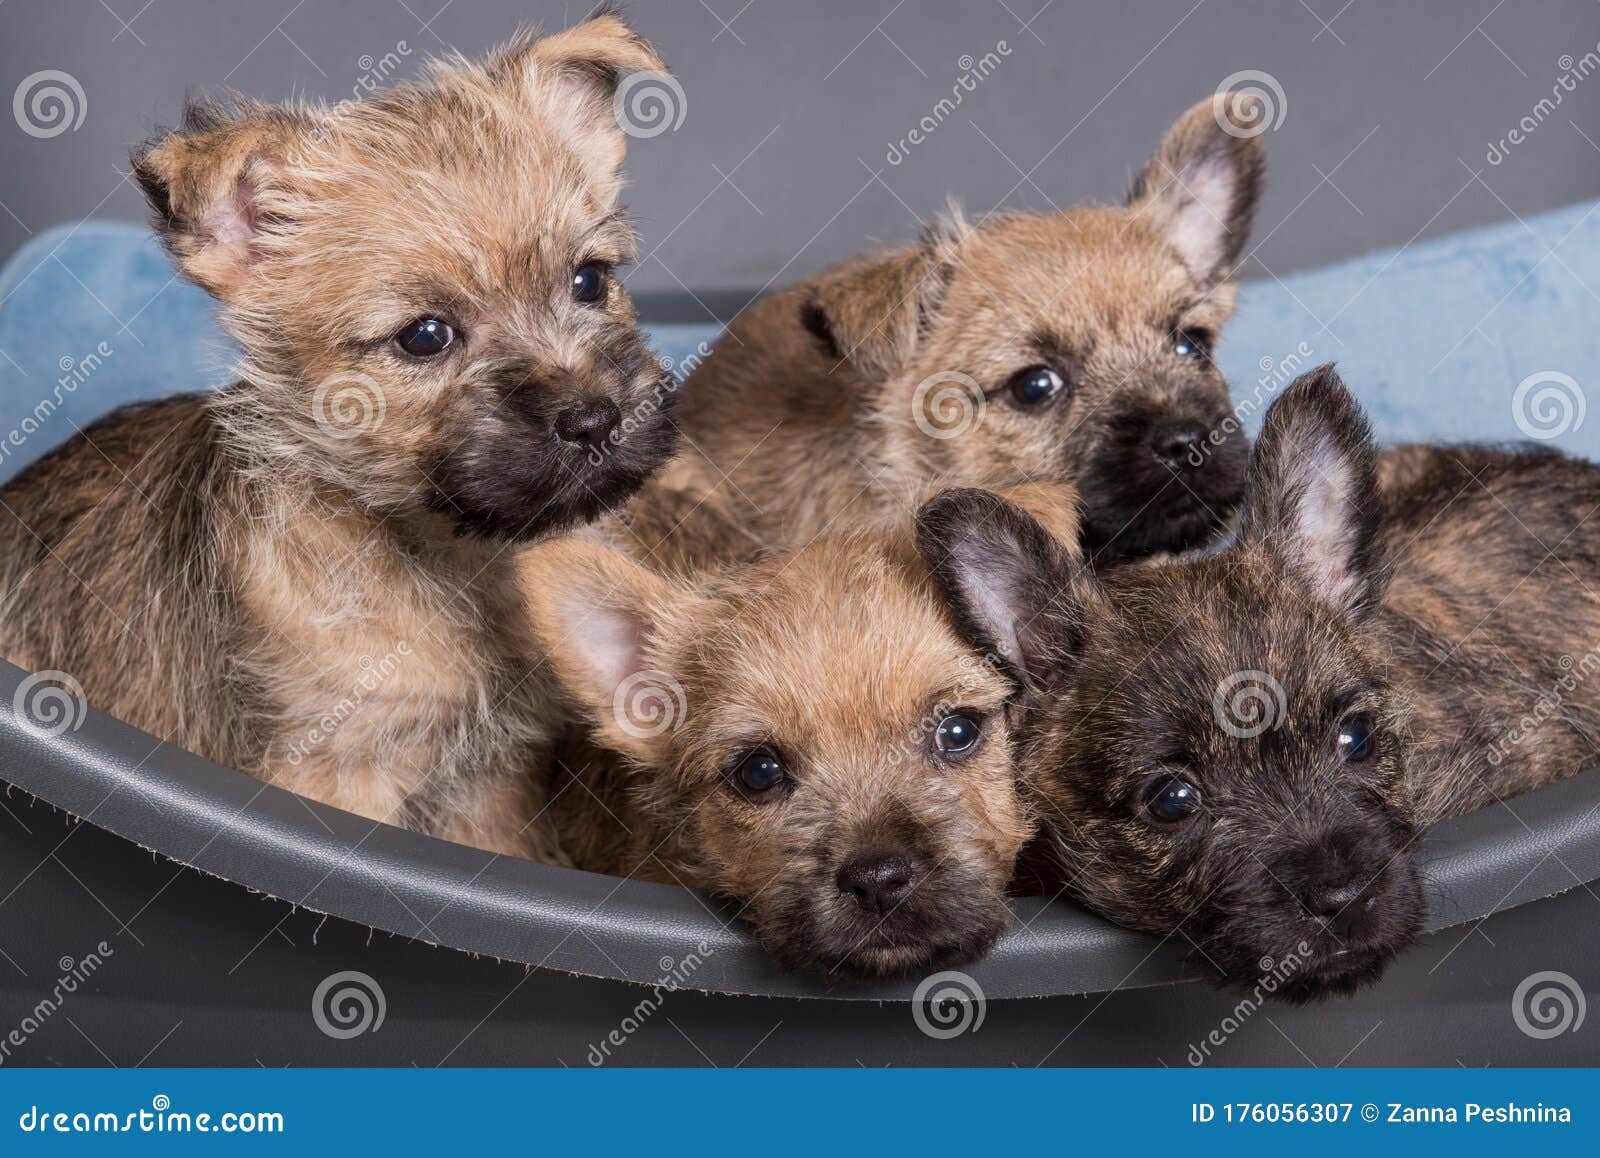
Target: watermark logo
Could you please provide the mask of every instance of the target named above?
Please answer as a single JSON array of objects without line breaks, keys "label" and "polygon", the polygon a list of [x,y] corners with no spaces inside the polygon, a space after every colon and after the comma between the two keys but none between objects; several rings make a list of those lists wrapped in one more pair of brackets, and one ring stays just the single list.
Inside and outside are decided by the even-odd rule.
[{"label": "watermark logo", "polygon": [[617,123],[626,135],[641,139],[649,139],[678,129],[684,122],[687,110],[686,94],[677,79],[665,73],[643,71],[630,74],[619,83],[613,98],[613,108]]},{"label": "watermark logo", "polygon": [[[1281,126],[1287,114],[1287,99],[1281,83],[1272,74],[1259,70],[1241,70],[1225,78],[1214,93],[1213,112],[1217,125],[1228,135],[1243,139],[1254,138]],[[1255,100],[1233,101],[1231,96],[1251,97]],[[1229,116],[1230,105],[1238,116]]]},{"label": "watermark logo", "polygon": [[319,1030],[331,1038],[345,1040],[380,1030],[386,1015],[386,997],[379,983],[368,974],[358,971],[343,971],[329,975],[317,986],[312,999],[312,1017]]},{"label": "watermark logo", "polygon": [[944,440],[960,437],[974,431],[982,424],[987,398],[978,383],[968,375],[955,371],[939,371],[920,382],[914,390],[912,401],[913,420],[918,429],[928,437]]},{"label": "watermark logo", "polygon": [[930,1038],[948,1040],[980,1029],[986,1017],[986,998],[977,981],[966,973],[952,970],[931,974],[918,984],[912,998],[912,1017],[919,1030]]},{"label": "watermark logo", "polygon": [[661,735],[677,726],[684,719],[687,709],[685,688],[675,679],[662,671],[644,670],[629,675],[616,688],[613,700],[613,711],[618,727],[626,734],[637,739],[650,739]]},{"label": "watermark logo", "polygon": [[1512,1018],[1518,1029],[1529,1038],[1546,1040],[1580,1029],[1586,1016],[1586,996],[1580,984],[1569,974],[1552,970],[1535,973],[1527,977],[1517,986],[1512,999]]},{"label": "watermark logo", "polygon": [[9,1061],[15,1051],[20,1049],[66,1004],[67,1000],[85,986],[116,951],[103,939],[94,948],[77,959],[70,955],[64,955],[57,960],[59,975],[52,989],[41,997],[31,1010],[25,1011],[19,1021],[0,1037],[0,1066]]},{"label": "watermark logo", "polygon": [[926,142],[978,86],[998,69],[1003,59],[1009,57],[1012,51],[1007,41],[999,39],[993,49],[976,58],[971,54],[963,54],[956,61],[959,73],[947,96],[942,96],[925,115],[900,138],[888,144],[884,159],[890,166],[897,166],[905,161],[914,148]]},{"label": "watermark logo", "polygon": [[1526,437],[1541,441],[1555,438],[1580,429],[1586,415],[1586,396],[1582,388],[1572,376],[1556,370],[1541,370],[1527,376],[1516,386],[1512,399],[1512,416],[1517,427]]},{"label": "watermark logo", "polygon": [[1281,726],[1286,714],[1286,695],[1280,683],[1269,673],[1252,669],[1232,673],[1219,682],[1213,696],[1214,715],[1220,727],[1235,739],[1252,739]]},{"label": "watermark logo", "polygon": [[589,1046],[586,1060],[593,1067],[601,1067],[640,1030],[663,1005],[668,994],[688,985],[690,979],[715,953],[707,941],[702,941],[679,959],[664,955],[659,960],[660,975],[650,989],[606,1036]]},{"label": "watermark logo", "polygon": [[60,70],[48,69],[35,72],[24,78],[14,92],[13,111],[16,122],[25,133],[38,139],[50,139],[68,131],[77,131],[84,122],[87,109],[86,94],[75,76]]},{"label": "watermark logo", "polygon": [[27,730],[42,737],[58,737],[81,728],[86,714],[87,704],[83,688],[76,678],[64,671],[46,670],[29,675],[18,685],[13,698],[13,712]]},{"label": "watermark logo", "polygon": [[1269,955],[1261,957],[1256,964],[1259,971],[1255,984],[1205,1037],[1191,1045],[1185,1058],[1191,1067],[1201,1067],[1237,1033],[1256,1012],[1313,957],[1310,943],[1301,941],[1290,951],[1277,958]]},{"label": "watermark logo", "polygon": [[334,374],[321,382],[314,393],[312,403],[313,419],[319,429],[335,439],[348,440],[376,431],[381,425],[387,410],[386,396],[378,381],[367,375],[353,370]]},{"label": "watermark logo", "polygon": [[1574,93],[1581,83],[1600,70],[1600,43],[1576,59],[1570,54],[1562,54],[1556,61],[1559,72],[1550,89],[1550,95],[1542,97],[1499,139],[1487,143],[1485,159],[1490,166],[1501,165],[1516,147],[1525,142],[1545,123],[1564,102],[1566,97]]}]

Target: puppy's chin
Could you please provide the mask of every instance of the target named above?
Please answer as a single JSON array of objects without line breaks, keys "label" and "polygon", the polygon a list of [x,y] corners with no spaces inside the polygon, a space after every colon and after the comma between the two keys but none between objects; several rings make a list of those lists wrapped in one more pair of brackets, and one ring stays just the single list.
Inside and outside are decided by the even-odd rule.
[{"label": "puppy's chin", "polygon": [[1282,931],[1276,936],[1264,936],[1263,922],[1256,922],[1256,935],[1246,937],[1237,924],[1231,932],[1220,926],[1199,941],[1202,951],[1197,957],[1221,969],[1220,984],[1227,988],[1294,1005],[1347,996],[1379,981],[1391,963],[1414,942],[1421,930],[1420,906],[1412,910],[1403,903],[1391,906],[1380,931],[1365,940],[1339,940],[1327,934]]},{"label": "puppy's chin", "polygon": [[1143,512],[1123,501],[1087,506],[1083,532],[1083,547],[1095,566],[1107,566],[1160,554],[1186,551],[1207,545],[1224,527],[1242,495],[1236,494],[1214,502],[1198,500],[1182,491],[1176,500],[1165,504],[1153,501]]},{"label": "puppy's chin", "polygon": [[425,501],[429,509],[454,519],[458,534],[521,542],[586,524],[628,500],[673,454],[677,430],[663,413],[655,416],[620,440],[595,450],[556,443],[552,437],[498,435],[468,439],[435,461],[427,473],[432,487]]},{"label": "puppy's chin", "polygon": [[758,936],[772,953],[789,968],[835,975],[877,978],[910,976],[967,964],[987,954],[1009,923],[1009,909],[1001,903],[927,903],[896,911],[885,919],[829,902],[819,906],[799,898],[768,919],[756,915]]},{"label": "puppy's chin", "polygon": [[1158,554],[1184,551],[1208,545],[1228,523],[1243,497],[1247,448],[1244,438],[1235,436],[1208,453],[1200,470],[1166,467],[1145,450],[1114,446],[1096,455],[1089,470],[1079,483],[1084,512],[1083,545],[1096,565],[1108,565]]}]

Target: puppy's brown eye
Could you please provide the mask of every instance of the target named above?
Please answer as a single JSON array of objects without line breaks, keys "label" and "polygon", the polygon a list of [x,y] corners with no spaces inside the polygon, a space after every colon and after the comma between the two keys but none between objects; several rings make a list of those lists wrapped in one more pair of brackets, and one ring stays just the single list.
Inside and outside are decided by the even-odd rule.
[{"label": "puppy's brown eye", "polygon": [[426,358],[443,353],[454,342],[455,334],[450,325],[436,318],[423,318],[412,322],[400,331],[395,340],[404,351],[412,356]]},{"label": "puppy's brown eye", "polygon": [[1367,711],[1359,711],[1348,714],[1339,725],[1338,748],[1341,758],[1348,762],[1361,762],[1367,760],[1376,752],[1377,743],[1373,713]]},{"label": "puppy's brown eye", "polygon": [[1147,792],[1144,798],[1144,807],[1150,817],[1161,824],[1175,824],[1186,820],[1200,808],[1200,795],[1198,789],[1187,780],[1174,776],[1157,780]]},{"label": "puppy's brown eye", "polygon": [[952,713],[939,720],[934,733],[935,746],[940,753],[946,755],[958,755],[971,751],[978,741],[981,725],[972,715],[964,713]]},{"label": "puppy's brown eye", "polygon": [[1183,358],[1204,359],[1209,357],[1213,344],[1213,337],[1208,331],[1196,329],[1178,331],[1173,338],[1173,351]]},{"label": "puppy's brown eye", "polygon": [[747,752],[733,769],[732,778],[746,797],[754,801],[763,801],[774,798],[777,794],[776,790],[786,782],[786,772],[778,754],[769,748],[761,747]]},{"label": "puppy's brown eye", "polygon": [[587,262],[577,267],[572,276],[571,286],[574,299],[581,303],[592,304],[602,301],[606,295],[607,287],[606,268],[599,262]]},{"label": "puppy's brown eye", "polygon": [[1038,409],[1049,403],[1061,393],[1065,385],[1063,377],[1051,367],[1040,365],[1022,370],[1009,381],[1006,388],[1015,403],[1025,409]]}]

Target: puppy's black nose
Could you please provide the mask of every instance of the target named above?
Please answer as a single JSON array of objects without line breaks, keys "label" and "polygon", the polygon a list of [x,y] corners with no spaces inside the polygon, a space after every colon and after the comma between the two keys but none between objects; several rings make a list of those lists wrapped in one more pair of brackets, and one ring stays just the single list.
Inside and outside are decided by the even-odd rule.
[{"label": "puppy's black nose", "polygon": [[592,448],[597,448],[609,437],[619,424],[621,416],[617,406],[609,399],[602,398],[589,400],[559,413],[554,421],[554,428],[558,437],[564,441],[585,444]]},{"label": "puppy's black nose", "polygon": [[1338,937],[1358,936],[1369,924],[1375,899],[1369,892],[1364,881],[1352,877],[1343,882],[1314,889],[1301,899],[1310,914],[1324,923]]},{"label": "puppy's black nose", "polygon": [[1205,456],[1202,448],[1208,432],[1203,424],[1193,421],[1180,421],[1159,426],[1152,430],[1150,447],[1156,458],[1166,466],[1177,469],[1196,469],[1204,464]]},{"label": "puppy's black nose", "polygon": [[865,911],[881,915],[888,912],[904,900],[910,891],[913,873],[909,860],[901,854],[889,852],[873,852],[856,857],[841,867],[836,878],[839,890],[854,897]]}]

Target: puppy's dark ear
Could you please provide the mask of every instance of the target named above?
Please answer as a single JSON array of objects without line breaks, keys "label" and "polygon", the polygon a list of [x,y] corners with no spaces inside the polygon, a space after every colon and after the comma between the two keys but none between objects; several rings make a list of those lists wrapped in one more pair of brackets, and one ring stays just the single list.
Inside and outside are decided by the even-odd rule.
[{"label": "puppy's dark ear", "polygon": [[929,228],[918,245],[888,254],[865,257],[844,265],[813,287],[799,305],[801,325],[812,335],[827,358],[849,362],[868,381],[881,382],[893,377],[910,362],[929,320],[939,307],[958,248],[972,229],[954,210]]},{"label": "puppy's dark ear", "polygon": [[1199,286],[1207,290],[1226,280],[1244,252],[1262,186],[1265,163],[1263,135],[1270,109],[1260,95],[1225,92],[1194,105],[1173,124],[1150,160],[1136,178],[1128,197],[1128,208],[1160,229]]},{"label": "puppy's dark ear", "polygon": [[634,31],[619,13],[607,7],[591,19],[542,39],[525,33],[489,57],[483,68],[494,83],[515,89],[533,108],[533,113],[565,128],[580,162],[590,169],[593,181],[613,199],[621,186],[616,174],[625,156],[627,133],[650,137],[668,128],[676,128],[686,111],[684,93],[649,41]]},{"label": "puppy's dark ear", "polygon": [[1239,541],[1261,546],[1276,554],[1317,597],[1353,620],[1371,612],[1384,588],[1383,550],[1377,481],[1377,453],[1370,425],[1360,407],[1329,364],[1298,377],[1269,408],[1250,462]]},{"label": "puppy's dark ear", "polygon": [[310,115],[297,110],[266,106],[241,97],[226,101],[189,100],[180,129],[161,135],[133,152],[133,171],[154,212],[156,229],[180,269],[194,282],[225,300],[248,279],[267,235],[290,227],[294,215],[285,162],[315,128]]},{"label": "puppy's dark ear", "polygon": [[1085,601],[1090,580],[1082,574],[1066,548],[1022,508],[991,492],[962,489],[945,492],[922,506],[916,518],[916,546],[966,642],[989,656],[1024,689],[1034,695],[1054,685],[1081,648],[1086,620]]}]

